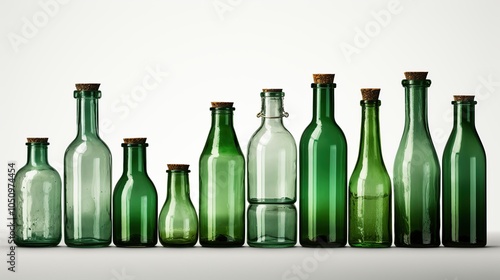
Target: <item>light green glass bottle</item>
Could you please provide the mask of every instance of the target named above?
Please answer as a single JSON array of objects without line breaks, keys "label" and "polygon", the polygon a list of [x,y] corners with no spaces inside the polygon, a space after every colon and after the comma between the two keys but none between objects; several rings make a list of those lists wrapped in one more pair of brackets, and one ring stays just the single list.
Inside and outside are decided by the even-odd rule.
[{"label": "light green glass bottle", "polygon": [[362,113],[361,136],[359,153],[357,162],[349,182],[349,244],[353,247],[390,247],[392,243],[391,191],[391,182],[382,157],[379,124],[379,107],[381,103],[378,98],[381,89],[368,88],[366,89],[361,89],[362,95],[362,99],[360,103],[362,107]]},{"label": "light green glass bottle", "polygon": [[14,183],[15,197],[15,236],[14,241],[17,246],[24,247],[35,247],[56,246],[60,243],[62,235],[61,226],[61,198],[62,186],[61,179],[57,171],[49,165],[47,157],[48,144],[48,138],[28,138],[26,144],[28,148],[28,157],[26,165],[21,168],[16,174]]},{"label": "light green glass bottle", "polygon": [[111,242],[112,227],[111,216],[111,154],[108,147],[98,135],[98,100],[101,96],[99,89],[99,84],[77,84],[73,95],[77,100],[77,120],[78,128],[76,137],[66,150],[64,157],[64,211],[65,242],[68,247],[101,247],[108,246]]},{"label": "light green glass bottle", "polygon": [[157,217],[158,201],[156,189],[147,172],[146,157],[146,148],[148,145],[145,138],[125,138],[122,145],[124,153],[123,162],[123,173],[116,185],[113,194],[113,243],[118,247],[154,247],[157,243]]},{"label": "light green glass bottle", "polygon": [[198,221],[196,212],[190,199],[189,180],[189,165],[181,164],[168,164],[168,168],[167,199],[160,213],[159,222],[159,232],[161,244],[166,247],[191,247],[195,245],[198,239]]}]

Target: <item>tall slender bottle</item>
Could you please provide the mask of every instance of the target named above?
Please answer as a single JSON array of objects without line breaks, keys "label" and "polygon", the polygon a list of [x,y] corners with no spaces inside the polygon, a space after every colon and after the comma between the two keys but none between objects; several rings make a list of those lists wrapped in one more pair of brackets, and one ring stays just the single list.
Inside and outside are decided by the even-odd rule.
[{"label": "tall slender bottle", "polygon": [[347,147],[345,135],[336,122],[334,116],[334,90],[336,86],[334,82],[334,74],[314,74],[311,86],[313,90],[313,116],[312,120],[303,133],[300,142],[299,151],[300,159],[299,163],[300,179],[300,244],[305,247],[340,247],[345,246],[347,239]]},{"label": "tall slender bottle", "polygon": [[146,159],[146,148],[148,145],[145,138],[124,138],[122,145],[124,154],[123,161],[123,173],[116,185],[113,194],[113,243],[118,247],[151,247],[156,245],[157,241],[157,209],[158,201],[156,189],[147,172]]},{"label": "tall slender bottle", "polygon": [[78,128],[76,137],[66,150],[64,157],[64,210],[65,243],[69,247],[101,247],[108,246],[111,241],[112,226],[111,219],[111,154],[109,148],[98,135],[98,100],[101,96],[99,89],[99,84],[77,84],[74,93],[77,103],[77,120]]},{"label": "tall slender bottle", "polygon": [[283,110],[283,102],[284,92],[280,89],[264,89],[261,94],[262,104],[262,110],[258,115],[262,120],[261,125],[251,138],[248,147],[248,200],[250,204],[248,210],[248,245],[254,247],[293,247],[297,241],[297,212],[294,204],[296,200],[296,173],[297,150],[293,137],[283,124],[282,118],[289,115]]},{"label": "tall slender bottle", "polygon": [[200,244],[205,247],[238,247],[244,245],[245,197],[244,190],[245,176],[245,160],[239,145],[233,125],[233,102],[212,102],[212,124],[207,140],[199,161],[199,232]]},{"label": "tall slender bottle", "polygon": [[405,72],[406,79],[402,81],[405,91],[405,123],[404,132],[395,159],[394,168],[395,224],[395,233],[394,242],[397,247],[436,247],[440,245],[440,168],[436,152],[432,142],[427,119],[427,90],[432,82],[426,78],[428,72]]},{"label": "tall slender bottle", "polygon": [[355,247],[390,247],[392,243],[391,191],[391,183],[383,159],[381,149],[379,122],[379,108],[381,103],[379,100],[380,89],[370,88],[361,89],[362,95],[361,105],[362,109],[361,140],[357,162],[349,182],[349,245]]},{"label": "tall slender bottle", "polygon": [[486,156],[485,151],[477,132],[475,125],[475,105],[474,96],[456,95],[452,103],[454,108],[454,122],[453,129],[446,145],[442,158],[443,170],[443,245],[450,247],[483,247],[487,244],[486,193]]},{"label": "tall slender bottle", "polygon": [[48,138],[28,138],[26,143],[28,152],[27,163],[16,174],[14,183],[15,205],[15,236],[14,241],[17,246],[24,247],[35,247],[56,246],[60,243],[62,235],[61,226],[62,221],[61,199],[62,186],[61,179],[57,171],[48,164]]}]

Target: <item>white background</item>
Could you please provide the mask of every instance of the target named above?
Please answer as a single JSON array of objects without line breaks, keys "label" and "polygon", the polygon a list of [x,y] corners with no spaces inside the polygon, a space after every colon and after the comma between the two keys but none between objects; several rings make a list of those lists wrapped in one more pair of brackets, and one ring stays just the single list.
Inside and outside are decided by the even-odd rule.
[{"label": "white background", "polygon": [[[440,159],[452,126],[452,94],[477,94],[476,125],[486,150],[488,161],[488,228],[491,236],[500,231],[500,220],[494,216],[500,211],[498,190],[500,161],[496,104],[500,98],[500,37],[497,30],[500,25],[498,1],[275,1],[215,0],[191,1],[62,1],[51,0],[27,1],[1,0],[0,6],[0,92],[4,97],[0,105],[0,130],[2,134],[0,162],[17,161],[19,169],[26,162],[26,137],[49,137],[49,161],[62,174],[63,153],[76,134],[76,103],[73,97],[74,83],[101,82],[100,116],[101,134],[113,153],[113,183],[121,176],[123,155],[120,145],[123,137],[147,137],[150,145],[148,149],[148,171],[158,190],[160,208],[166,198],[166,163],[191,163],[191,199],[198,205],[198,162],[210,125],[210,101],[235,101],[235,127],[241,147],[245,152],[249,138],[261,122],[254,116],[260,109],[260,92],[262,88],[284,88],[285,108],[291,115],[284,122],[297,141],[311,118],[311,85],[313,73],[336,73],[335,118],[347,136],[349,151],[349,177],[358,153],[360,121],[360,87],[380,87],[382,148],[387,168],[390,174],[404,125],[404,90],[401,84],[404,71],[429,71],[429,123],[435,146]],[[214,252],[238,268],[248,267],[256,278],[259,271],[270,271],[279,278],[291,266],[313,256],[313,251],[297,248],[294,261],[287,252],[242,248],[234,251],[246,261],[255,258],[255,267],[245,266],[224,250]],[[61,252],[86,261],[85,254],[98,251],[80,251],[67,248],[57,248],[43,251],[20,250],[20,273],[30,271],[30,257],[34,264],[47,253],[59,262],[50,265],[65,267]],[[438,265],[425,272],[426,279],[468,279],[467,273],[444,272]],[[0,175],[2,181],[0,222],[6,224],[7,167]],[[92,275],[92,279],[120,279],[111,272],[122,268],[118,264]],[[335,273],[327,270],[329,264],[322,262],[307,277],[318,279]],[[356,260],[365,253],[355,250],[343,257],[340,250],[330,262]],[[413,252],[393,248],[382,252],[394,260]],[[211,262],[210,253],[195,249],[191,266],[201,265],[203,254]],[[466,263],[465,259],[442,248],[430,252],[446,258],[452,256]],[[470,254],[486,257],[492,249],[463,250],[463,256]],[[0,227],[0,243],[5,247],[7,234],[5,225]],[[110,248],[99,251],[118,257],[122,251]],[[153,275],[137,269],[133,277],[139,279]],[[86,280],[88,271],[69,266]],[[372,277],[386,275],[381,271],[367,271]],[[424,276],[401,270],[408,278]],[[128,268],[132,270],[141,262],[133,263],[133,252]],[[279,261],[280,268],[274,272],[271,260]],[[377,255],[363,260],[381,262]],[[349,275],[349,266],[343,266],[344,275]],[[383,266],[390,270],[390,259]]]}]

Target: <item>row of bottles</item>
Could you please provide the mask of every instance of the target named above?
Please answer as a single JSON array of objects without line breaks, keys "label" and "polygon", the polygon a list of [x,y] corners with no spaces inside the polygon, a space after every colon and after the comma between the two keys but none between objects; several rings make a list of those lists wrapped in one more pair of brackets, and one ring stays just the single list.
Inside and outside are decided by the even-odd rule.
[{"label": "row of bottles", "polygon": [[[247,181],[247,245],[254,247],[292,247],[299,241],[304,247],[342,247],[348,243],[354,247],[390,247],[393,241],[391,203],[394,196],[394,244],[399,247],[435,247],[440,245],[440,209],[442,209],[442,242],[444,246],[477,247],[486,246],[486,156],[475,127],[474,96],[454,96],[454,127],[442,156],[442,171],[430,136],[427,118],[427,90],[431,83],[426,72],[406,72],[402,83],[405,89],[405,128],[394,163],[393,188],[382,157],[379,123],[380,89],[374,88],[361,89],[362,122],[358,159],[349,181],[347,175],[347,145],[345,136],[334,117],[334,74],[313,74],[313,117],[300,138],[297,169],[297,147],[293,137],[283,124],[283,118],[288,116],[283,107],[284,92],[280,89],[265,89],[261,92],[262,110],[256,116],[262,119],[260,128],[250,138],[246,161],[237,139],[233,125],[233,102],[211,102],[212,123],[210,131],[199,161],[199,221],[189,197],[189,165],[168,164],[167,199],[158,217],[158,198],[155,186],[146,172],[146,138],[125,138],[122,145],[124,152],[123,174],[111,192],[111,153],[98,134],[98,100],[101,96],[98,84],[78,84],[73,96],[77,99],[78,134],[66,150],[64,165],[64,236],[66,245],[73,247],[101,247],[110,245],[112,237],[115,246],[134,247],[156,246],[158,238],[163,246],[193,246],[198,240],[204,247],[239,247],[245,243],[245,170]],[[15,180],[16,202],[16,243],[20,246],[55,246],[61,241],[61,181],[59,175],[47,162],[48,138],[28,138],[28,162],[18,173]],[[295,205],[297,193],[297,173],[299,173],[300,207],[298,214]],[[443,196],[440,206],[441,171]]]}]

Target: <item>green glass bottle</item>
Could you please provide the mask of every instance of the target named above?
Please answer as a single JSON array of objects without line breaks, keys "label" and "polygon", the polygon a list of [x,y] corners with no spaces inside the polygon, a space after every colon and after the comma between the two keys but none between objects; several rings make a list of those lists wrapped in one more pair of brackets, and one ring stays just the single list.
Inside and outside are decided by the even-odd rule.
[{"label": "green glass bottle", "polygon": [[64,157],[64,236],[66,245],[72,247],[101,247],[108,246],[111,242],[112,233],[111,210],[111,186],[112,182],[111,175],[111,154],[109,148],[98,135],[98,100],[101,96],[99,89],[99,84],[77,84],[73,95],[77,100],[77,118],[78,128],[76,137],[66,150]]},{"label": "green glass bottle", "polygon": [[454,109],[454,122],[453,129],[444,150],[442,161],[443,167],[443,245],[449,247],[485,247],[487,242],[486,175],[486,154],[475,127],[475,105],[474,96],[459,95],[454,97],[453,105]]},{"label": "green glass bottle", "polygon": [[379,124],[379,107],[381,103],[379,100],[380,89],[369,88],[365,89],[361,89],[362,95],[362,99],[360,103],[362,108],[362,118],[360,147],[357,162],[349,182],[349,244],[353,247],[390,247],[392,243],[391,191],[391,182],[382,157]]},{"label": "green glass bottle", "polygon": [[57,171],[49,165],[47,156],[48,144],[48,138],[28,138],[26,144],[28,148],[28,152],[27,163],[16,174],[14,183],[15,203],[15,236],[14,241],[17,246],[24,247],[37,247],[56,246],[60,243],[62,235],[61,226],[62,221],[61,199],[62,186],[61,179]]},{"label": "green glass bottle", "polygon": [[146,148],[148,145],[145,138],[124,138],[124,143],[121,144],[124,152],[123,163],[123,173],[116,185],[113,194],[113,243],[118,247],[154,247],[157,243],[157,213],[158,201],[156,189],[147,172],[146,157]]},{"label": "green glass bottle", "polygon": [[297,211],[294,205],[296,201],[296,171],[297,151],[295,141],[290,132],[284,127],[282,118],[289,115],[283,110],[283,102],[284,92],[280,89],[265,89],[261,92],[262,110],[257,116],[262,118],[261,125],[251,138],[248,147],[248,200],[250,204],[248,210],[248,235],[247,242],[250,247],[293,247],[297,241]]},{"label": "green glass bottle", "polygon": [[300,142],[299,150],[300,158],[299,164],[300,178],[300,244],[305,247],[340,247],[345,246],[347,239],[347,143],[343,132],[334,119],[334,90],[336,86],[334,82],[334,74],[314,74],[311,86],[313,90],[313,116],[312,120],[303,133]]},{"label": "green glass bottle", "polygon": [[233,103],[227,102],[212,102],[211,112],[212,116],[211,128],[205,145],[199,161],[199,236],[200,244],[205,247],[238,247],[244,244],[245,199],[244,186],[245,179],[244,175],[245,167],[244,157],[239,145],[233,125]]},{"label": "green glass bottle", "polygon": [[189,180],[189,165],[181,164],[168,164],[168,169],[167,196],[166,201],[162,208],[159,218],[159,231],[160,243],[166,247],[191,247],[195,245],[198,239],[198,221],[196,212],[190,199]]},{"label": "green glass bottle", "polygon": [[404,132],[395,158],[393,183],[394,187],[395,221],[395,229],[394,244],[399,247],[436,247],[440,245],[440,167],[436,152],[433,145],[428,125],[427,112],[427,89],[432,82],[426,78],[428,72],[405,72],[406,79],[402,81],[405,91],[405,123]]}]

